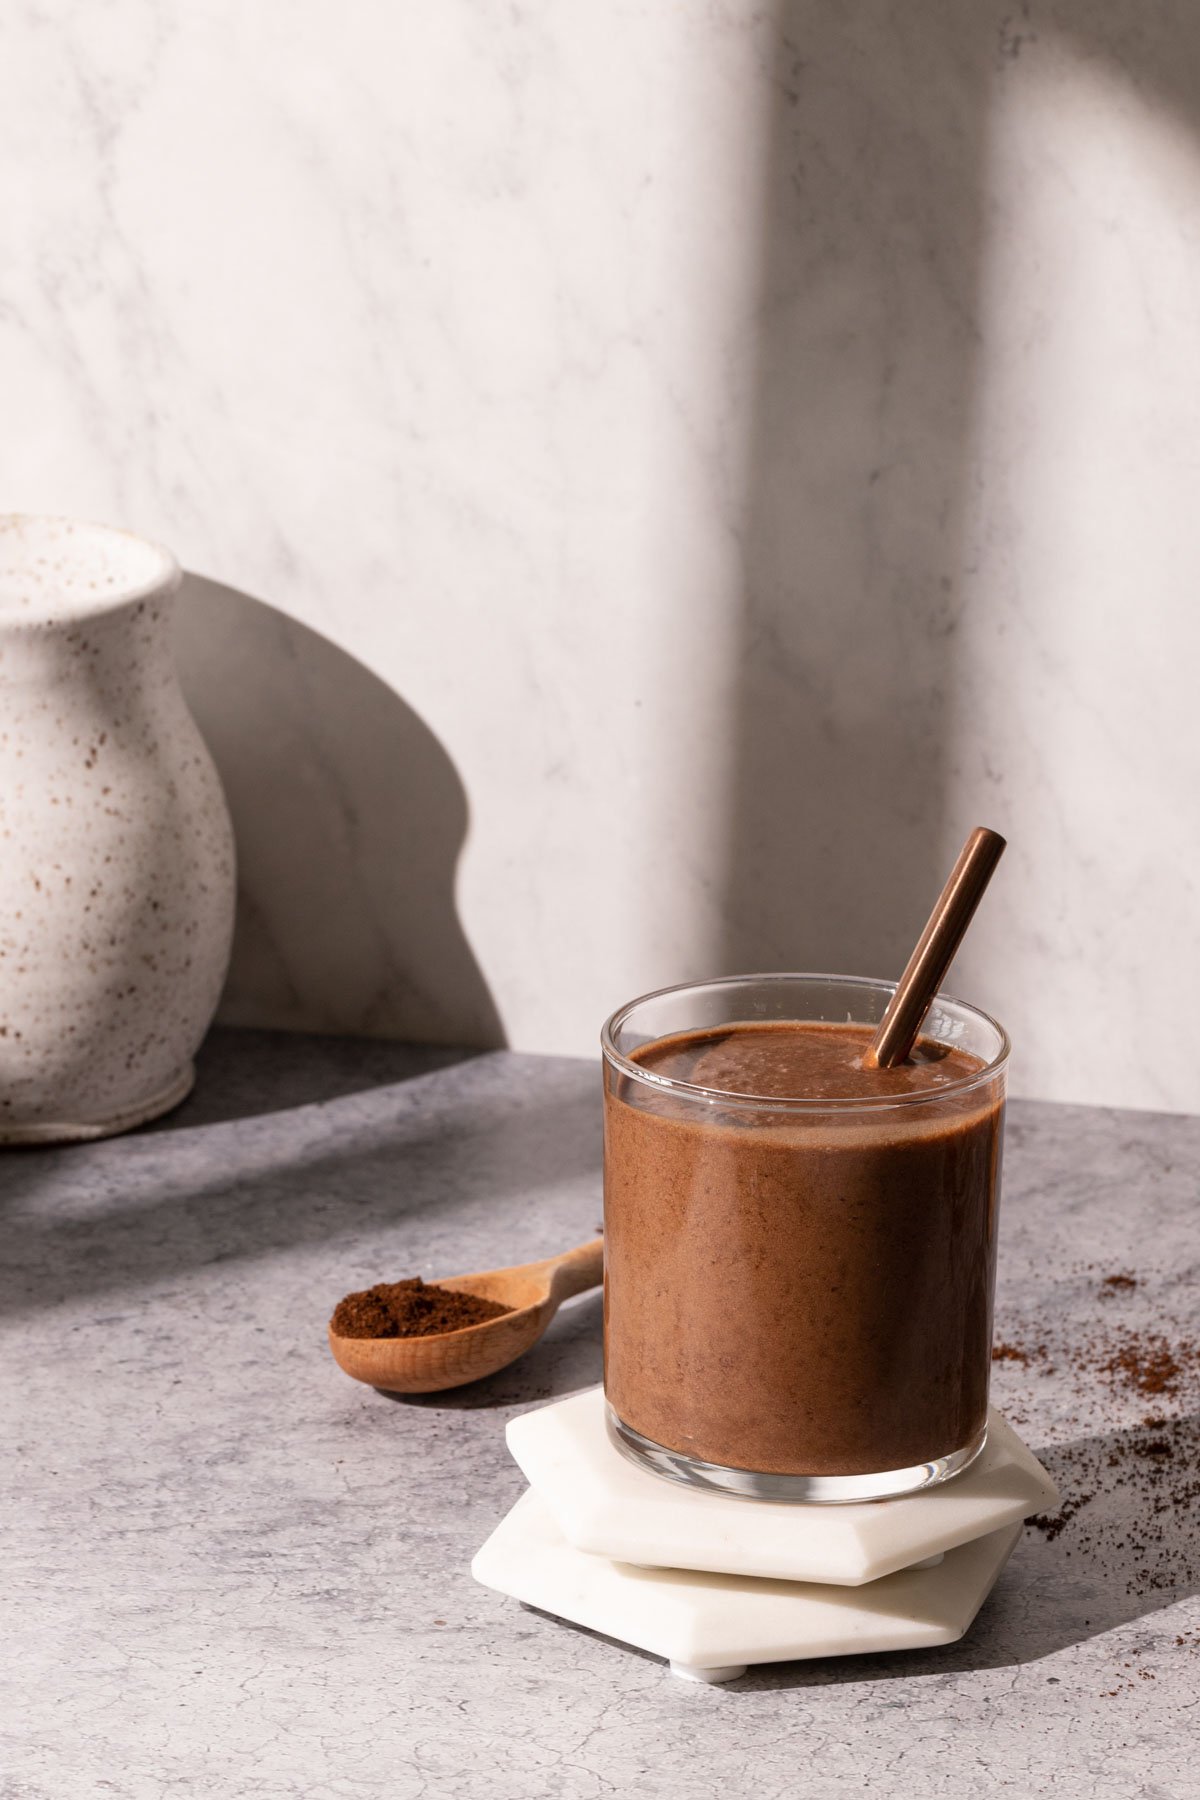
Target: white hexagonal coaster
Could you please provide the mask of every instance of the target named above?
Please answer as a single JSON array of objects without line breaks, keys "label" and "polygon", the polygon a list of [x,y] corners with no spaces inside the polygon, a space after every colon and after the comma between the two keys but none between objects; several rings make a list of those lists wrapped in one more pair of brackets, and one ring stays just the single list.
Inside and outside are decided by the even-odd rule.
[{"label": "white hexagonal coaster", "polygon": [[878,1579],[1058,1505],[1058,1493],[1047,1473],[994,1408],[990,1415],[987,1444],[972,1467],[951,1481],[907,1498],[837,1506],[756,1501],[687,1488],[635,1465],[610,1441],[601,1388],[595,1388],[511,1420],[506,1435],[510,1451],[569,1543],[580,1550],[633,1564],[852,1586]]},{"label": "white hexagonal coaster", "polygon": [[673,1569],[635,1567],[578,1550],[566,1541],[543,1499],[530,1489],[521,1498],[472,1561],[472,1574],[483,1584],[537,1608],[667,1659],[674,1673],[697,1681],[718,1682],[736,1679],[749,1664],[917,1648],[953,1642],[967,1630],[1002,1569],[1021,1531],[1016,1523],[948,1551],[936,1568],[904,1570],[856,1587],[791,1582]]}]

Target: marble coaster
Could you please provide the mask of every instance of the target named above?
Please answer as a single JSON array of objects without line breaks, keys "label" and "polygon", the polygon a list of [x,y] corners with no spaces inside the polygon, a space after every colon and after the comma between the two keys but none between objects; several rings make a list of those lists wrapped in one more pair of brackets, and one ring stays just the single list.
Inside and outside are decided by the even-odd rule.
[{"label": "marble coaster", "polygon": [[987,1443],[973,1466],[946,1484],[901,1499],[835,1506],[757,1501],[689,1489],[635,1465],[612,1443],[607,1430],[602,1389],[598,1387],[514,1419],[507,1427],[508,1448],[570,1545],[581,1551],[640,1565],[852,1586],[873,1581],[1054,1507],[1059,1499],[1052,1480],[997,1411],[990,1413]]},{"label": "marble coaster", "polygon": [[661,1568],[639,1568],[580,1551],[566,1541],[544,1499],[531,1490],[520,1499],[474,1558],[471,1572],[480,1583],[547,1612],[667,1659],[674,1673],[707,1683],[734,1680],[751,1664],[924,1647],[952,1642],[965,1633],[1003,1568],[1021,1531],[1014,1523],[949,1551],[935,1569],[907,1569],[852,1588]]}]

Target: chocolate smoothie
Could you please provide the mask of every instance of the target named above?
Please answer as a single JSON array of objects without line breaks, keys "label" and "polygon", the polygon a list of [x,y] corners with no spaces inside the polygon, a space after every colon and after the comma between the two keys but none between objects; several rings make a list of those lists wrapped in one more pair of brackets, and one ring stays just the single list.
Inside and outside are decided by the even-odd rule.
[{"label": "chocolate smoothie", "polygon": [[[970,1083],[985,1065],[967,1052],[922,1040],[907,1063],[892,1069],[863,1069],[870,1026],[757,1021],[663,1038],[631,1053],[645,1073],[716,1090],[730,1101],[681,1097],[605,1064],[605,1391],[620,1420],[653,1442],[704,1461],[765,1474],[852,1475],[903,1469],[962,1450],[978,1439],[986,1420],[1003,1114],[1003,1082]],[[883,1096],[898,1104],[787,1111],[762,1100],[865,1101]]]}]

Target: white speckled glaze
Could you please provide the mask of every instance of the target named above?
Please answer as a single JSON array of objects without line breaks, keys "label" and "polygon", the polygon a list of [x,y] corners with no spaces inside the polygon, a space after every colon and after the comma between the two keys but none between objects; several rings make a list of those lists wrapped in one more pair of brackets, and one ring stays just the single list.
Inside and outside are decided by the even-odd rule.
[{"label": "white speckled glaze", "polygon": [[42,1142],[103,1136],[148,1120],[182,1100],[195,1079],[191,1060],[215,1010],[229,960],[235,892],[233,832],[216,770],[183,699],[171,657],[171,616],[181,571],[169,551],[109,527],[10,514],[0,520],[0,1143]]}]

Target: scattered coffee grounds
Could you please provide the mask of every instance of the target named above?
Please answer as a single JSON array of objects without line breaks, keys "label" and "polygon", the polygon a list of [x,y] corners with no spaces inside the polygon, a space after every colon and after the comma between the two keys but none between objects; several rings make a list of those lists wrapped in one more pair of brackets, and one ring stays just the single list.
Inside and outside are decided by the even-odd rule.
[{"label": "scattered coffee grounds", "polygon": [[1082,1508],[1095,1498],[1094,1493],[1086,1493],[1066,1502],[1057,1513],[1035,1515],[1028,1520],[1028,1524],[1043,1532],[1049,1541],[1053,1541]]},{"label": "scattered coffee grounds", "polygon": [[[1014,1335],[993,1344],[993,1362],[1008,1362],[1049,1374],[1064,1367],[1079,1385],[1094,1389],[1096,1376],[1108,1377],[1110,1385],[1147,1398],[1179,1398],[1186,1388],[1200,1386],[1200,1339],[1183,1331],[1169,1337],[1160,1330],[1139,1330],[1098,1321],[1092,1330],[1052,1346],[1044,1340],[1024,1342]],[[1106,1277],[1100,1288],[1103,1298],[1139,1287],[1139,1282],[1131,1276]]]},{"label": "scattered coffee grounds", "polygon": [[455,1331],[508,1314],[513,1308],[474,1294],[449,1290],[416,1277],[355,1292],[342,1298],[335,1310],[330,1324],[335,1335],[353,1338],[425,1337]]},{"label": "scattered coffee grounds", "polygon": [[[1022,1331],[1018,1318],[1004,1317],[993,1353],[1004,1411],[1027,1431],[1045,1393],[1055,1407],[1057,1441],[1039,1451],[1062,1491],[1061,1509],[1028,1520],[1030,1529],[1055,1545],[1058,1555],[1080,1559],[1111,1591],[1124,1592],[1129,1602],[1192,1593],[1200,1579],[1200,1344],[1191,1307],[1180,1317],[1171,1306],[1176,1291],[1190,1297],[1195,1289],[1172,1278],[1166,1293],[1152,1277],[1078,1267],[1063,1270],[1068,1281],[1085,1276],[1098,1304],[1064,1329],[1057,1321]],[[1054,1375],[1053,1390],[1040,1385]]]},{"label": "scattered coffee grounds", "polygon": [[[1061,1492],[1060,1508],[1028,1520],[1031,1555],[1082,1603],[1084,1626],[1096,1628],[1115,1650],[1111,1684],[1098,1690],[1112,1696],[1146,1692],[1161,1645],[1129,1641],[1135,1626],[1163,1607],[1195,1595],[1200,1583],[1200,1329],[1196,1320],[1200,1266],[1138,1267],[1062,1260],[1053,1273],[1064,1289],[1062,1306],[1039,1277],[1039,1302],[1032,1316],[999,1304],[993,1370],[996,1403],[1044,1461]],[[1170,1654],[1200,1656],[1200,1630],[1188,1626],[1175,1640]]]},{"label": "scattered coffee grounds", "polygon": [[1173,1394],[1176,1390],[1184,1367],[1179,1357],[1165,1339],[1152,1335],[1127,1334],[1107,1361],[1101,1365],[1104,1372],[1119,1378],[1128,1386],[1145,1395]]}]

